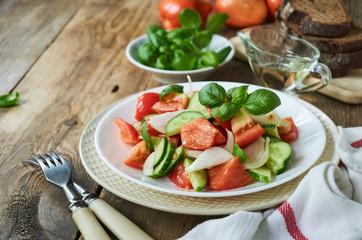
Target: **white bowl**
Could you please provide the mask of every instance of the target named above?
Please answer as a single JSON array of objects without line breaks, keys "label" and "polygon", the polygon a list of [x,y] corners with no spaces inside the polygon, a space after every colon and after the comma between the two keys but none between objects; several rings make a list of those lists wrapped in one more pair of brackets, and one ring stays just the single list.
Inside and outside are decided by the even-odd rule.
[{"label": "white bowl", "polygon": [[149,71],[153,73],[156,80],[162,83],[169,84],[183,82],[187,82],[187,75],[190,75],[192,81],[200,81],[204,80],[213,72],[218,68],[224,65],[230,61],[233,57],[235,53],[235,50],[232,43],[227,39],[219,35],[214,34],[212,40],[210,44],[207,48],[213,50],[217,52],[226,47],[230,45],[231,50],[226,58],[220,64],[217,68],[209,67],[201,69],[183,71],[169,70],[164,70],[150,67],[142,64],[139,60],[137,56],[137,51],[140,46],[144,43],[149,42],[146,34],[133,40],[127,45],[126,50],[126,55],[129,61],[133,64],[142,69]]}]

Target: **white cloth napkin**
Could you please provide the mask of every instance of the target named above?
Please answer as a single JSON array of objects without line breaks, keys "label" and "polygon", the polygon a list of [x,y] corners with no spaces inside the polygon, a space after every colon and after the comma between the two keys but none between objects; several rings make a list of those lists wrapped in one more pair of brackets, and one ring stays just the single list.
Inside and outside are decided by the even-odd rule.
[{"label": "white cloth napkin", "polygon": [[323,163],[311,169],[301,182],[290,198],[277,208],[267,210],[263,212],[251,212],[241,211],[220,219],[213,219],[199,224],[179,240],[242,240],[250,239],[254,240],[273,239],[282,240],[287,239],[305,239],[314,240],[327,239],[332,240],[349,239],[362,239],[362,127],[350,128],[339,127],[339,138],[336,145],[337,150],[345,167],[341,167],[329,162]]}]

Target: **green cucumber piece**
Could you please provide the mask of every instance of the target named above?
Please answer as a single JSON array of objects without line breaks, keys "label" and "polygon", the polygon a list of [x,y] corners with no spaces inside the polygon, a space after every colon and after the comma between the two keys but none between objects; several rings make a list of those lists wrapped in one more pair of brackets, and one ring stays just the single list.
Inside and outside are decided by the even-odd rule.
[{"label": "green cucumber piece", "polygon": [[175,152],[171,161],[171,162],[166,170],[164,175],[169,175],[174,169],[183,158],[185,153],[184,148],[183,146],[178,146],[180,147],[176,148]]},{"label": "green cucumber piece", "polygon": [[147,124],[148,123],[146,123],[142,125],[141,130],[141,135],[142,137],[146,142],[148,150],[151,152],[154,150],[153,144],[150,137],[148,133]]},{"label": "green cucumber piece", "polygon": [[268,168],[264,166],[254,169],[249,169],[248,171],[250,176],[254,177],[253,178],[263,182],[268,183],[272,182],[273,174],[272,176],[272,171]]},{"label": "green cucumber piece", "polygon": [[[207,184],[208,177],[207,175],[207,171],[204,169],[200,169],[202,170],[199,170],[187,173],[189,175],[191,183],[195,191],[199,192],[202,191]],[[185,167],[186,168],[192,164],[194,160],[187,158],[185,158],[183,163]]]},{"label": "green cucumber piece", "polygon": [[262,127],[265,131],[265,134],[268,136],[275,137],[279,139],[280,139],[280,138],[277,127],[275,124],[263,124]]},{"label": "green cucumber piece", "polygon": [[156,149],[160,143],[163,138],[161,137],[156,136],[152,136],[150,137],[154,147],[154,149]]},{"label": "green cucumber piece", "polygon": [[289,144],[283,141],[271,141],[269,144],[269,157],[266,163],[266,166],[276,175],[277,175],[285,171],[291,158],[292,152],[292,150]]},{"label": "green cucumber piece", "polygon": [[194,93],[193,94],[190,99],[189,102],[187,109],[192,111],[196,111],[201,113],[208,120],[212,118],[212,116],[211,114],[204,105],[201,104],[199,100],[199,93],[198,91]]},{"label": "green cucumber piece", "polygon": [[154,162],[153,167],[156,168],[162,161],[167,151],[168,146],[168,142],[167,138],[164,137],[160,142],[155,150]]},{"label": "green cucumber piece", "polygon": [[154,167],[154,171],[153,172],[152,177],[160,177],[164,176],[166,171],[172,160],[173,156],[175,152],[176,146],[175,148],[175,143],[172,142],[168,142],[166,152],[162,160],[157,166],[158,167]]},{"label": "green cucumber piece", "polygon": [[180,133],[181,128],[186,124],[196,119],[200,118],[204,118],[204,115],[199,112],[193,111],[186,111],[180,113],[168,121],[166,125],[166,136],[172,136],[177,134]]}]

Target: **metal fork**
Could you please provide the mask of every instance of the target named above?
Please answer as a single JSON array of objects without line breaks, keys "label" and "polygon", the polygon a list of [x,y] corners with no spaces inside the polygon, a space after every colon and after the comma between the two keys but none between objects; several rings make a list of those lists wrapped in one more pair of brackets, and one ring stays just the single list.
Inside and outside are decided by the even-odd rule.
[{"label": "metal fork", "polygon": [[27,160],[24,162],[35,164],[40,166],[45,176],[47,181],[63,189],[67,198],[70,203],[68,209],[72,213],[72,217],[78,228],[82,234],[85,239],[110,239],[89,208],[85,207],[79,195],[76,191],[71,183],[72,173],[72,169],[68,162],[64,161],[60,158],[54,158],[52,154],[46,153],[46,155],[42,155],[36,156],[32,155],[34,160]]}]

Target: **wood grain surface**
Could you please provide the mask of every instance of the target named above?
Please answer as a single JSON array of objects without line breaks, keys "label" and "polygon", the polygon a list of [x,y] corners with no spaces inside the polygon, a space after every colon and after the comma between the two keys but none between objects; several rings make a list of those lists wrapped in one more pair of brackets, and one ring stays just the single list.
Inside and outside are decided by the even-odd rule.
[{"label": "wood grain surface", "polygon": [[[162,85],[153,79],[152,75],[130,64],[125,56],[125,48],[132,39],[145,33],[146,27],[151,24],[160,24],[157,9],[159,1],[92,0],[62,1],[56,0],[52,1],[40,0],[29,1],[13,0],[2,0],[0,4],[0,94],[17,91],[21,95],[17,106],[0,109],[0,239],[82,239],[67,209],[68,205],[63,193],[60,189],[46,182],[41,171],[22,162],[33,154],[38,154],[55,149],[72,162],[76,170],[75,179],[90,191],[96,192],[108,202],[155,239],[175,239],[183,235],[197,224],[221,216],[197,216],[168,213],[138,205],[120,198],[105,190],[89,177],[82,166],[78,151],[79,139],[88,122],[98,113],[112,103],[133,93]],[[301,95],[300,97],[324,111],[337,124],[345,127],[362,126],[362,105],[352,105],[343,103],[317,93]],[[212,74],[208,80],[255,83],[253,74],[245,62],[236,59]],[[235,36],[236,30],[225,28],[220,33],[229,38]]]}]

